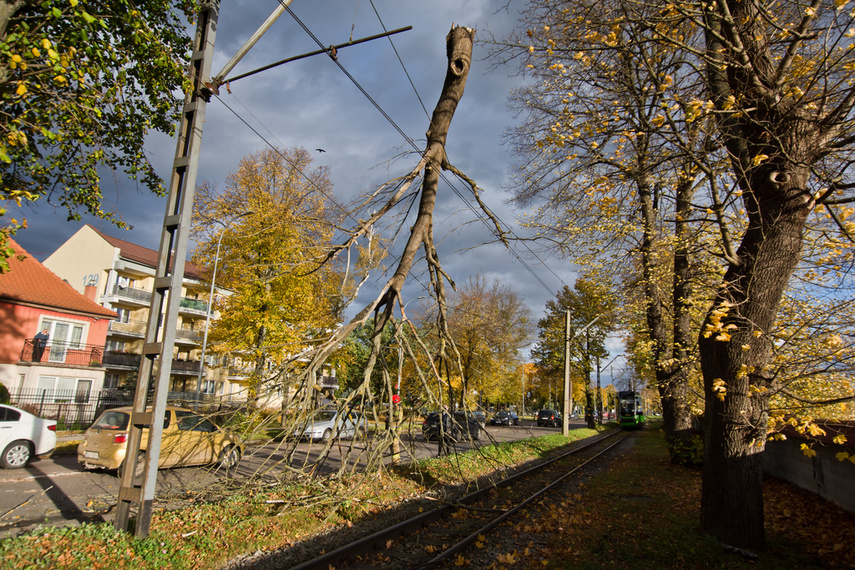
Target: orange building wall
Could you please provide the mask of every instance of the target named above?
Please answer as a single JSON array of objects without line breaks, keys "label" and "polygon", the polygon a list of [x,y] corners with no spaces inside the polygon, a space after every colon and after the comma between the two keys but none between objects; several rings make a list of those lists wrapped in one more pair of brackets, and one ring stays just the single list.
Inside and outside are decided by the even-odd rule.
[{"label": "orange building wall", "polygon": [[25,339],[31,339],[39,332],[38,328],[42,315],[62,319],[67,319],[89,323],[86,344],[98,346],[104,346],[109,322],[108,318],[98,318],[66,313],[28,306],[17,305],[6,302],[0,302],[0,363],[11,364],[19,362]]}]

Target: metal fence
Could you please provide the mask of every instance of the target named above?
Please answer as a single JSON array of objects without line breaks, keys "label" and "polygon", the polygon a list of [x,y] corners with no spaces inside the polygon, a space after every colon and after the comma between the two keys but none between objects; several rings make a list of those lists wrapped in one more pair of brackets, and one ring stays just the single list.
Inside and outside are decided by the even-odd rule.
[{"label": "metal fence", "polygon": [[104,350],[103,345],[92,345],[79,343],[63,342],[51,340],[44,342],[37,343],[32,339],[25,339],[20,356],[21,361],[32,362],[58,363],[82,366],[101,367]]},{"label": "metal fence", "polygon": [[133,392],[114,390],[102,390],[97,392],[82,390],[28,389],[11,393],[11,404],[43,418],[56,420],[60,430],[84,429],[91,425],[104,409],[132,405],[134,396]]},{"label": "metal fence", "polygon": [[[11,405],[18,407],[40,417],[55,420],[59,430],[80,430],[88,428],[103,411],[108,409],[133,405],[134,391],[110,389],[98,391],[81,390],[27,389],[11,392]],[[219,409],[225,406],[229,407],[245,403],[245,399],[226,402],[223,398],[201,393],[198,401],[195,392],[169,392],[167,398],[169,404],[191,407],[201,405],[207,408]]]}]

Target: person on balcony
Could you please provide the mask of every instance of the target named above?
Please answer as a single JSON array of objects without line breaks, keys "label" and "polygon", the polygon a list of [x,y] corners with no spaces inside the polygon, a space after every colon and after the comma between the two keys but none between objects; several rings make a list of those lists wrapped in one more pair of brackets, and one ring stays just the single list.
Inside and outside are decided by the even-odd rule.
[{"label": "person on balcony", "polygon": [[40,333],[35,334],[33,341],[33,354],[32,361],[40,363],[49,338],[49,330],[45,328]]}]

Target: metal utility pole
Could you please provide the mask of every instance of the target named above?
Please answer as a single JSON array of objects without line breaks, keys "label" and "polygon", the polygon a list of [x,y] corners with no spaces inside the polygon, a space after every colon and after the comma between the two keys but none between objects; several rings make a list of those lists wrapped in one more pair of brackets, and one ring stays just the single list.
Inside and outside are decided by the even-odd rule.
[{"label": "metal utility pole", "polygon": [[[170,375],[187,250],[206,107],[209,98],[216,89],[216,81],[211,80],[211,66],[219,13],[220,0],[206,0],[201,5],[188,72],[191,86],[185,97],[168,194],[148,322],[131,420],[126,456],[119,494],[115,526],[120,531],[130,530],[132,507],[136,507],[137,516],[134,533],[138,537],[148,537],[152,511]],[[281,14],[292,0],[284,0],[281,4],[217,77],[224,77]],[[141,453],[142,429],[149,430],[146,451]],[[148,396],[153,379],[152,405],[148,406]],[[141,483],[138,474],[143,474]]]},{"label": "metal utility pole", "polygon": [[571,335],[570,324],[570,311],[566,309],[565,332],[565,339],[564,354],[565,358],[564,365],[564,400],[563,404],[562,433],[565,437],[569,435],[569,416],[572,411],[572,385],[570,381],[570,342],[575,335],[587,330],[591,326],[601,317],[596,317],[579,330],[575,334]]},{"label": "metal utility pole", "polygon": [[[189,71],[192,86],[186,95],[167,200],[149,316],[136,390],[126,455],[119,493],[115,528],[128,532],[132,505],[136,507],[137,515],[134,533],[138,537],[148,537],[153,503],[163,427],[187,250],[206,102],[203,92],[203,78],[209,77],[219,11],[219,0],[210,0],[202,5],[193,45],[193,52]],[[140,453],[143,429],[149,430],[146,452]],[[153,406],[148,406],[148,393],[153,379]],[[142,483],[138,482],[138,472],[143,474]]]},{"label": "metal utility pole", "polygon": [[570,344],[571,340],[570,327],[570,311],[566,309],[565,316],[565,335],[564,358],[564,395],[562,425],[562,436],[569,436],[569,416],[572,410],[572,385],[570,379]]}]

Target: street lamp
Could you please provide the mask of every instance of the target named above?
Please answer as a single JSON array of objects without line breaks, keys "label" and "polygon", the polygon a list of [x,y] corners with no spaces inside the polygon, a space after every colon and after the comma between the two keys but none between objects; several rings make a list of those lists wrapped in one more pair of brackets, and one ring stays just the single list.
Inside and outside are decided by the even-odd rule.
[{"label": "street lamp", "polygon": [[220,235],[217,246],[210,290],[206,313],[206,321],[200,360],[200,368],[198,374],[196,392],[196,402],[200,401],[201,397],[201,388],[202,380],[205,364],[205,356],[211,313],[211,309],[214,297],[215,282],[222,240],[230,225],[237,220],[253,213],[252,211],[247,211],[233,218],[227,223],[224,224],[218,220],[214,220],[224,226]]}]

